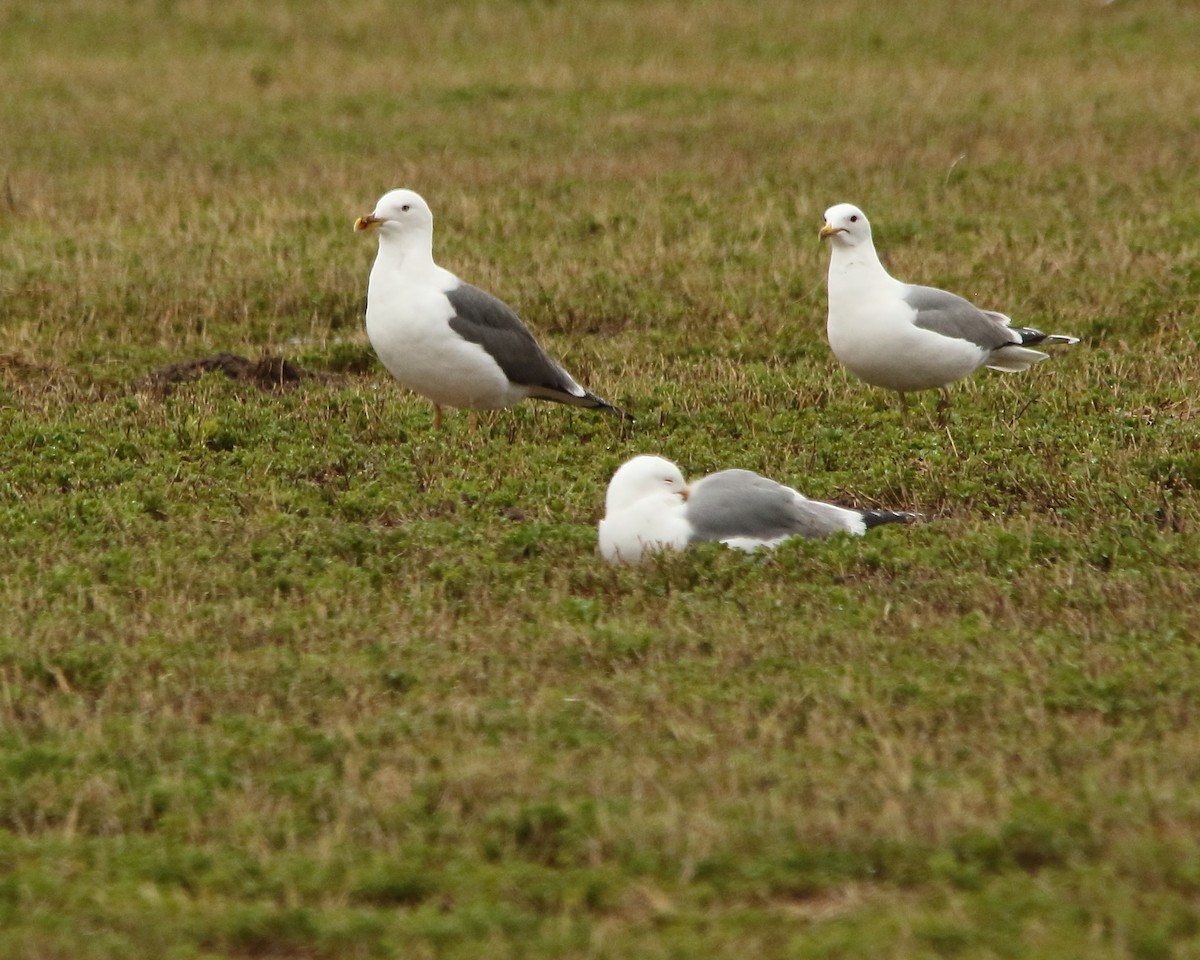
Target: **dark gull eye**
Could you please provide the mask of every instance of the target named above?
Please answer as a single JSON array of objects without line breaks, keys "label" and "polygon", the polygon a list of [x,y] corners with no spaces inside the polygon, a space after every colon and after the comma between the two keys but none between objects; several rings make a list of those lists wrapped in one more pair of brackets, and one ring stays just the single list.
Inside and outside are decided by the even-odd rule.
[{"label": "dark gull eye", "polygon": [[402,212],[408,212],[410,209],[410,205],[406,204],[401,207]]},{"label": "dark gull eye", "polygon": [[851,223],[854,223],[858,221],[858,216],[856,215],[852,215],[849,219]]}]

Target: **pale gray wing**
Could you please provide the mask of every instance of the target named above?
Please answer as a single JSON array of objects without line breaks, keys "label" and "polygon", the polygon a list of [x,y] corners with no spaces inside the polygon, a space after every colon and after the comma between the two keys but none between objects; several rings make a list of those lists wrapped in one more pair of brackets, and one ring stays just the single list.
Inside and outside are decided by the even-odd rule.
[{"label": "pale gray wing", "polygon": [[1008,324],[1008,318],[999,313],[981,310],[960,296],[935,288],[919,286],[910,286],[904,296],[904,301],[917,312],[914,325],[950,338],[966,340],[987,351],[1022,342],[1020,336]]},{"label": "pale gray wing", "polygon": [[538,397],[577,406],[606,409],[632,420],[630,415],[582,387],[548,356],[512,309],[496,297],[472,285],[460,282],[459,286],[444,293],[455,313],[449,320],[450,327],[464,339],[480,345],[496,362],[510,382],[528,388]]},{"label": "pale gray wing", "polygon": [[687,501],[687,518],[693,529],[693,541],[717,541],[741,537],[768,540],[797,535],[814,538],[852,530],[856,519],[861,520],[861,513],[817,501],[797,500],[793,490],[751,471],[732,469],[709,475],[693,486]]}]

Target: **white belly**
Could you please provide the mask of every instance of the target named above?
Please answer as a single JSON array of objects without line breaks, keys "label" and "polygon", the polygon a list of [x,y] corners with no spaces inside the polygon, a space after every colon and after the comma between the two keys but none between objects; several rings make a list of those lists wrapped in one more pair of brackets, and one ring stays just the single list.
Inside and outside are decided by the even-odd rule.
[{"label": "white belly", "polygon": [[[986,361],[989,352],[968,341],[948,337],[914,326],[911,321],[911,310],[896,300],[855,299],[852,307],[843,307],[844,301],[839,300],[837,313],[831,308],[827,329],[830,346],[837,359],[856,376],[872,385],[896,391],[916,391],[942,387],[973,372]],[[836,294],[831,289],[831,304]]]},{"label": "white belly", "polygon": [[494,408],[512,405],[528,395],[523,388],[513,386],[489,354],[479,345],[465,340],[452,330],[447,322],[454,314],[447,300],[433,289],[414,298],[401,301],[394,298],[373,298],[369,290],[366,323],[368,338],[384,366],[403,385],[440,405],[471,408]]}]

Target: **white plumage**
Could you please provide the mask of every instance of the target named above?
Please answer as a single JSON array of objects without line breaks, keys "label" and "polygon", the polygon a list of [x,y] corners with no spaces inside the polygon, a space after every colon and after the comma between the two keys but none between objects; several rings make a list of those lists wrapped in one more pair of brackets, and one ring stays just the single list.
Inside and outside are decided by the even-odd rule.
[{"label": "white plumage", "polygon": [[1075,337],[1045,334],[1031,328],[1013,327],[1007,315],[979,309],[963,298],[943,290],[904,283],[889,275],[877,256],[867,218],[859,208],[847,203],[828,208],[819,236],[830,241],[828,337],[832,352],[848,370],[869,384],[904,393],[939,388],[946,403],[944,387],[984,366],[1008,372],[1022,371],[1049,356],[1030,345],[1079,342]]},{"label": "white plumage", "polygon": [[435,403],[435,424],[441,425],[441,406],[489,409],[507,407],[531,396],[577,406],[599,408],[628,416],[581,386],[546,354],[513,311],[499,299],[465,282],[433,261],[433,216],[426,202],[413,191],[401,189],[384,194],[371,214],[357,219],[355,230],[379,229],[379,248],[368,283],[366,322],[367,336],[384,366],[399,382]]},{"label": "white plumage", "polygon": [[636,563],[652,552],[682,549],[694,542],[714,541],[747,551],[773,547],[794,536],[820,538],[842,532],[861,536],[871,527],[884,523],[911,521],[913,514],[882,511],[863,511],[808,499],[797,491],[751,471],[732,469],[710,474],[689,486],[677,465],[661,457],[642,454],[624,463],[613,475],[606,494],[605,515],[597,527],[601,555],[613,562]]}]

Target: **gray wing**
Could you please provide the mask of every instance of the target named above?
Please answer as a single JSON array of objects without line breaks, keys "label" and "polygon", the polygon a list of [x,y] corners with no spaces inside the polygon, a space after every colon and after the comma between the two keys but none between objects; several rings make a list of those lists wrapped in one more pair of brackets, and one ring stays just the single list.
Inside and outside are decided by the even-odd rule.
[{"label": "gray wing", "polygon": [[586,393],[565,371],[550,359],[518,317],[506,304],[484,290],[462,282],[458,287],[444,293],[456,314],[449,321],[451,328],[466,340],[480,345],[494,359],[511,383],[568,395],[578,401],[583,400]]},{"label": "gray wing", "polygon": [[450,327],[464,339],[480,345],[496,362],[510,382],[528,388],[533,396],[576,406],[601,409],[634,420],[631,415],[582,387],[564,370],[548,356],[514,312],[503,302],[480,288],[461,282],[458,287],[444,293],[456,314],[448,320]]},{"label": "gray wing", "polygon": [[1021,337],[1012,331],[1007,317],[995,312],[981,310],[960,296],[935,288],[911,285],[904,296],[904,301],[917,312],[915,325],[947,337],[969,341],[988,351],[1021,342]]},{"label": "gray wing", "polygon": [[751,471],[732,469],[709,475],[693,486],[687,501],[687,518],[693,529],[693,541],[716,541],[739,537],[768,540],[797,535],[813,538],[825,537],[834,533],[852,531],[855,519],[861,521],[861,512],[809,500],[797,500],[793,490]]}]

